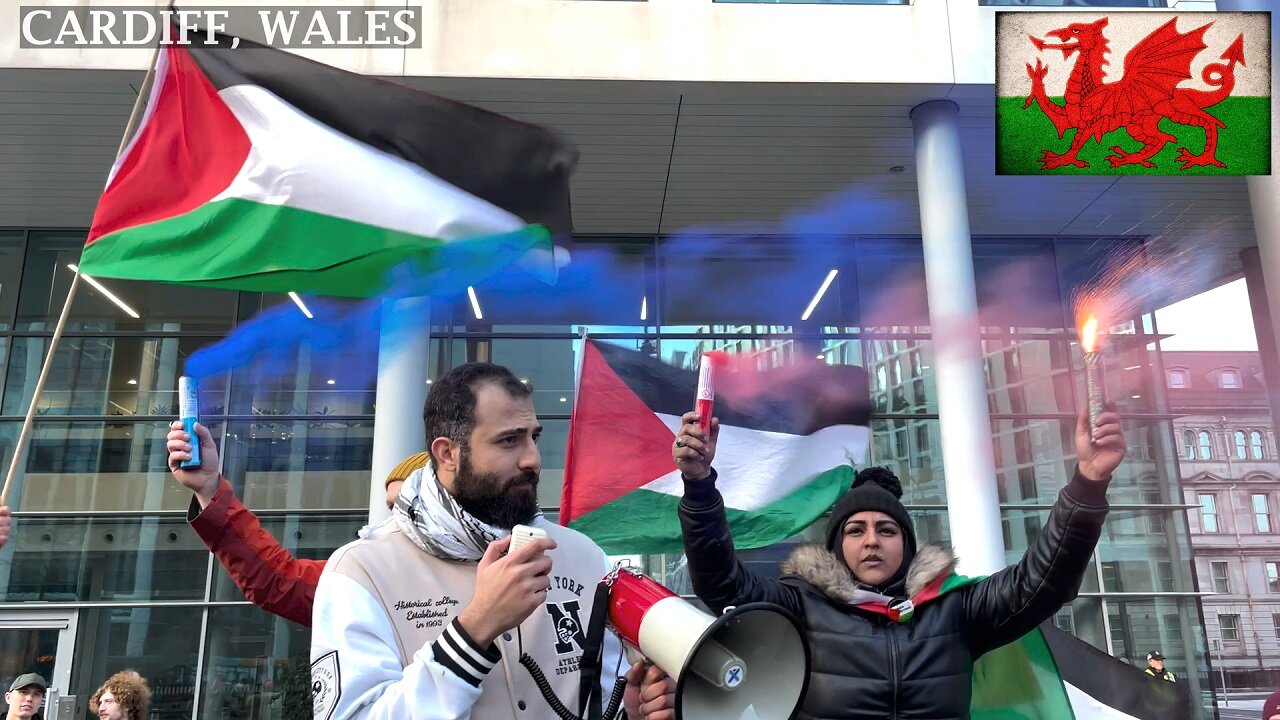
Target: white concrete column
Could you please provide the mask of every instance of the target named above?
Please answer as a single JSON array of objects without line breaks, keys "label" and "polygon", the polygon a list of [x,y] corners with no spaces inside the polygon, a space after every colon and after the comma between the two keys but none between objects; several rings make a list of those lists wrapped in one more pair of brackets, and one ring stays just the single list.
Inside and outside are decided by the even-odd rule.
[{"label": "white concrete column", "polygon": [[[1280,355],[1280,168],[1276,167],[1280,159],[1280,116],[1273,93],[1271,112],[1271,174],[1267,176],[1251,176],[1246,179],[1259,256],[1271,325],[1271,347],[1259,347],[1262,352],[1271,355],[1273,364]],[[1276,88],[1280,73],[1277,69],[1276,50],[1280,45],[1280,20],[1273,11],[1271,30],[1272,74],[1271,88]],[[1229,0],[1219,3],[1223,10],[1238,4],[1254,10],[1272,9],[1265,0],[1251,3],[1246,0]],[[1267,384],[1272,387],[1280,384],[1280,378],[1267,377]],[[1275,422],[1280,423],[1280,418],[1274,418]]]},{"label": "white concrete column", "polygon": [[430,302],[428,298],[409,298],[384,302],[382,314],[382,330],[379,349],[371,481],[369,497],[369,522],[374,525],[389,516],[385,501],[385,478],[398,463],[410,455],[427,450],[422,415],[430,374]]},{"label": "white concrete column", "polygon": [[[1280,158],[1273,149],[1272,174],[1268,176],[1249,176],[1247,180],[1251,209],[1264,284],[1267,289],[1267,305],[1270,315],[1273,337],[1280,341],[1280,168],[1274,167]],[[1272,127],[1273,145],[1280,129],[1273,97]],[[1280,353],[1280,347],[1262,349],[1273,353]],[[1280,379],[1267,379],[1279,383]]]},{"label": "white concrete column", "polygon": [[[1271,85],[1273,89],[1271,115],[1271,174],[1266,176],[1251,176],[1246,179],[1263,277],[1267,292],[1267,303],[1270,313],[1273,337],[1280,343],[1280,169],[1276,166],[1280,157],[1280,114],[1278,114],[1274,89],[1280,81],[1280,71],[1275,60],[1277,49],[1280,45],[1280,24],[1275,15],[1275,0],[1217,0],[1217,10],[1221,12],[1234,11],[1273,11],[1271,27]],[[1262,352],[1278,353],[1280,347],[1260,348]],[[1280,382],[1280,379],[1266,378],[1270,382]]]},{"label": "white concrete column", "polygon": [[960,137],[957,104],[947,100],[933,100],[914,107],[910,114],[913,122],[923,247],[940,420],[940,432],[948,506],[951,542],[959,558],[959,572],[967,576],[988,574],[1006,566],[992,446],[992,426],[988,410]]}]

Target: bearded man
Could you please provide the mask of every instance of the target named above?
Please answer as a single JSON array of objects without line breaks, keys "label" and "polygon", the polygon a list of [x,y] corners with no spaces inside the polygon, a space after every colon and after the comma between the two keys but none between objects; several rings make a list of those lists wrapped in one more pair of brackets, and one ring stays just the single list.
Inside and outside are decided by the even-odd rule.
[{"label": "bearded man", "polygon": [[[588,537],[544,519],[537,498],[541,459],[538,443],[542,429],[535,413],[530,389],[503,366],[469,362],[436,379],[425,403],[424,422],[431,463],[406,479],[389,519],[337,551],[325,567],[315,597],[311,654],[316,719],[383,718],[401,720],[559,718],[564,710],[596,718],[617,690],[628,720],[674,719],[674,682],[657,668],[637,662],[622,678],[622,647],[610,633],[605,638],[599,693],[580,671],[595,588],[611,568],[603,551]],[[547,533],[508,553],[513,525],[531,525]]]}]

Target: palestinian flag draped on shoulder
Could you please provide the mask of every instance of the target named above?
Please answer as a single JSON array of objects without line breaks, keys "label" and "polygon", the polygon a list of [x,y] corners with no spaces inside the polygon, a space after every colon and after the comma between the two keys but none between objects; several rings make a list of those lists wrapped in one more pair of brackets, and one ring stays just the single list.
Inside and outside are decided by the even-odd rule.
[{"label": "palestinian flag draped on shoulder", "polygon": [[515,262],[546,279],[554,278],[553,236],[571,232],[568,179],[577,162],[577,149],[552,131],[382,80],[358,75],[243,40],[219,35],[219,45],[163,46],[158,54],[152,92],[138,132],[116,162],[97,208],[79,268],[88,275],[266,292],[296,291],[347,297],[373,296],[386,288],[389,272],[402,266],[427,289],[439,290],[441,282],[456,290]]},{"label": "palestinian flag draped on shoulder", "polygon": [[[871,400],[866,373],[861,367],[818,364],[759,371],[751,364],[731,361],[717,371],[714,415],[721,421],[715,466],[737,547],[744,549],[768,546],[799,533],[821,516],[851,486],[855,465],[865,462],[870,434]],[[684,413],[694,409],[697,373],[670,366],[641,353],[589,339],[583,345],[576,400],[570,430],[559,522],[584,532],[611,554],[682,552],[682,544],[677,509],[684,487],[671,452]]]}]

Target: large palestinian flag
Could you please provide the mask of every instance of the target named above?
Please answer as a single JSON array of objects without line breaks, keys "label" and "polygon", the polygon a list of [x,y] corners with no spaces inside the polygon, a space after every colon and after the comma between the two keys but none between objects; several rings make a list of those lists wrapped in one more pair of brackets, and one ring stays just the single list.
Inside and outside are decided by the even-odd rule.
[{"label": "large palestinian flag", "polygon": [[1147,675],[1143,670],[1127,664],[1066,633],[1047,622],[1018,641],[983,656],[975,666],[971,720],[1191,720],[1199,715],[1193,709],[1191,695],[1185,682],[1170,683]]},{"label": "large palestinian flag", "polygon": [[[727,371],[735,376],[717,376],[715,415],[721,423],[715,466],[737,547],[747,549],[771,545],[798,533],[816,520],[851,486],[855,465],[865,461],[870,434],[871,402],[866,373],[860,367],[814,364],[810,367],[755,371],[733,363]],[[560,521],[587,534],[611,554],[682,552],[677,508],[684,489],[671,453],[682,414],[693,409],[697,384],[696,373],[667,365],[643,354],[590,339],[583,345],[576,401],[569,436]]]},{"label": "large palestinian flag", "polygon": [[1197,175],[1265,175],[1271,172],[1271,98],[1272,90],[1270,13],[1074,12],[1013,12],[996,13],[996,169],[998,174]]},{"label": "large palestinian flag", "polygon": [[571,231],[568,180],[577,160],[576,148],[551,131],[384,81],[350,73],[277,50],[223,36],[220,45],[164,46],[158,55],[154,84],[140,129],[115,164],[96,212],[79,268],[86,274],[256,291],[296,291],[339,296],[369,296],[385,289],[388,271],[407,264],[408,276],[466,284],[516,261],[548,274],[554,268],[552,235]]}]

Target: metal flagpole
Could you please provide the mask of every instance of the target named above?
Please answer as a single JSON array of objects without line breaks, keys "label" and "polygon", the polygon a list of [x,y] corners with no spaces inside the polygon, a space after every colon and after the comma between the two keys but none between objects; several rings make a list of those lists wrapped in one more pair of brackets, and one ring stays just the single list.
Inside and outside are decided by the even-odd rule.
[{"label": "metal flagpole", "polygon": [[[51,368],[56,350],[67,321],[79,285],[81,273],[77,270],[74,275],[63,307],[54,331],[21,429],[0,495],[0,506],[7,506],[12,483],[25,453],[26,445],[31,433],[35,413]],[[117,158],[123,153],[138,126],[146,99],[150,93],[160,46],[156,47],[134,104],[117,152]]]}]

